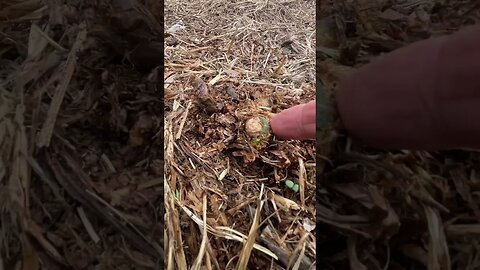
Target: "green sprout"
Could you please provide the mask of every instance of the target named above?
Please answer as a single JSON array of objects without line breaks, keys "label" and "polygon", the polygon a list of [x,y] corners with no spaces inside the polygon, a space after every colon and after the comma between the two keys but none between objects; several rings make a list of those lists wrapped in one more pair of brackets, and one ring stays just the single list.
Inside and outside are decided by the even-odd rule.
[{"label": "green sprout", "polygon": [[263,141],[263,139],[259,138],[251,140],[251,143],[256,146],[258,146],[262,145]]},{"label": "green sprout", "polygon": [[264,117],[259,117],[262,124],[262,131],[264,135],[265,133],[265,135],[270,133],[270,124],[268,119]]},{"label": "green sprout", "polygon": [[288,179],[285,182],[286,186],[294,191],[294,192],[298,192],[299,190],[299,186],[298,184],[293,182],[292,180]]}]

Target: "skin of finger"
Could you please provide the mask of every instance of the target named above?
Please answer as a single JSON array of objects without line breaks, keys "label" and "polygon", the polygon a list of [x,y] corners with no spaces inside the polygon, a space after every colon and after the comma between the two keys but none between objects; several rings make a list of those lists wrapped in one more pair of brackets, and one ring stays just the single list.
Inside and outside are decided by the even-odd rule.
[{"label": "skin of finger", "polygon": [[380,148],[406,148],[431,150],[458,147],[480,147],[480,121],[475,120],[480,118],[480,83],[478,79],[480,67],[480,52],[478,45],[480,41],[480,26],[474,26],[450,36],[418,42],[388,54],[361,69],[341,84],[336,94],[337,108],[344,125],[349,133],[372,146]]},{"label": "skin of finger", "polygon": [[311,101],[304,104],[297,105],[283,111],[276,115],[272,117],[271,122],[272,131],[278,138],[283,139],[295,139],[299,140],[310,139],[315,139],[316,131],[316,125],[315,121],[316,115],[316,105],[315,101]]}]

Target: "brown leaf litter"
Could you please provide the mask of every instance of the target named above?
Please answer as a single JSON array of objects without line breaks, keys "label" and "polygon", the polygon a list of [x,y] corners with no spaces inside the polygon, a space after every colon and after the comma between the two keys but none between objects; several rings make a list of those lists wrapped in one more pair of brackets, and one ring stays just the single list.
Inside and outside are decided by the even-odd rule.
[{"label": "brown leaf litter", "polygon": [[[69,1],[68,6],[61,1],[9,1],[0,3],[0,126],[0,269],[163,269],[163,150],[160,138],[163,131],[163,104],[160,75],[162,48],[158,33],[163,33],[161,25],[162,10],[155,1],[138,2],[127,0],[103,1]],[[117,14],[123,14],[124,18],[119,20]]]},{"label": "brown leaf litter", "polygon": [[[326,269],[474,269],[480,268],[479,230],[480,226],[479,207],[480,200],[478,171],[479,151],[461,149],[439,152],[405,151],[387,152],[371,149],[352,140],[343,133],[331,133],[318,141],[325,147],[319,150],[317,185],[317,265]],[[317,79],[328,91],[333,91],[341,78],[380,55],[415,41],[446,34],[466,25],[480,22],[480,7],[476,1],[391,1],[361,0],[357,1],[337,1],[331,4],[321,1],[317,8]]]},{"label": "brown leaf litter", "polygon": [[[290,2],[277,2],[223,1],[211,0],[207,1],[166,1],[165,28],[171,29],[165,49],[165,104],[166,110],[165,141],[166,261],[167,269],[308,269],[315,266],[315,235],[312,224],[315,219],[315,146],[313,142],[281,141],[272,136],[268,121],[272,115],[293,105],[312,100],[315,94],[314,63],[315,30],[314,25],[314,1],[308,1],[297,4]],[[284,186],[287,179],[298,182],[301,190],[297,193]]]}]

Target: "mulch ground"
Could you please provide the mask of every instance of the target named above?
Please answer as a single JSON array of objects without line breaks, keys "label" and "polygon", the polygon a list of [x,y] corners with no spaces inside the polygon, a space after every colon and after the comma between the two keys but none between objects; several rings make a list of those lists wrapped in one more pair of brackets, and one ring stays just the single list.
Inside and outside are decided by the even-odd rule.
[{"label": "mulch ground", "polygon": [[[283,269],[289,265],[295,269],[307,269],[315,260],[315,146],[313,141],[282,141],[272,137],[268,123],[271,115],[296,104],[312,100],[315,96],[315,4],[312,0],[296,3],[289,1],[257,2],[246,1],[166,1],[165,24],[167,31],[165,54],[165,147],[166,213],[165,217],[166,239],[166,266],[170,269]],[[293,190],[285,185],[293,181]],[[255,135],[258,124],[260,135]]]}]

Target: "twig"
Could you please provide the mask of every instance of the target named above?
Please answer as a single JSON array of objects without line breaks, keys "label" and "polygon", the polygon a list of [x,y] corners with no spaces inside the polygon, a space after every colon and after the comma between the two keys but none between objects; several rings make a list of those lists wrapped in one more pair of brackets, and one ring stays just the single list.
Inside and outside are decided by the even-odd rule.
[{"label": "twig", "polygon": [[87,36],[87,32],[85,28],[85,23],[79,26],[81,29],[78,33],[74,43],[66,61],[65,74],[62,81],[59,83],[47,113],[47,117],[38,136],[37,147],[41,148],[47,146],[49,146],[56,120],[67,89],[74,72],[77,61],[77,53],[81,48]]},{"label": "twig", "polygon": [[253,219],[249,234],[247,240],[244,244],[237,266],[237,270],[246,270],[247,268],[250,257],[257,235],[258,231],[257,232],[261,212],[264,201],[263,202],[264,184],[262,184],[260,192],[258,199],[258,203],[255,215]]},{"label": "twig", "polygon": [[182,134],[182,131],[188,116],[190,107],[191,107],[192,102],[190,100],[186,107],[182,120],[181,120],[179,128],[175,137],[176,140],[180,139]]},{"label": "twig", "polygon": [[95,231],[93,227],[85,213],[82,207],[77,207],[77,211],[82,222],[90,237],[93,241],[93,242],[97,244],[100,240],[98,235]]},{"label": "twig", "polygon": [[206,193],[204,193],[203,198],[203,217],[204,225],[202,231],[202,240],[199,252],[198,253],[197,257],[193,263],[191,270],[197,270],[201,269],[201,264],[206,251],[206,247],[208,239],[207,226],[206,228],[207,220],[207,198]]}]

